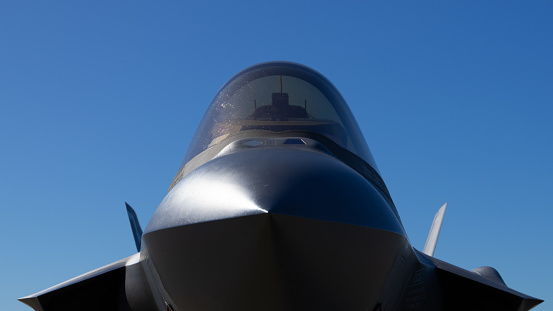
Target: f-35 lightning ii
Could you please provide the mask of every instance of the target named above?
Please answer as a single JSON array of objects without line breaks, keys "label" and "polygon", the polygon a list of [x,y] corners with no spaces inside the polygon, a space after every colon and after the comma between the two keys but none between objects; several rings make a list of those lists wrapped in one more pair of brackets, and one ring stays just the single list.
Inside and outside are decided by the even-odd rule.
[{"label": "f-35 lightning ii", "polygon": [[36,310],[50,311],[83,310],[182,311],[241,310],[333,310],[385,311],[399,310],[529,310],[542,301],[509,288],[495,269],[487,266],[468,271],[432,257],[446,206],[438,211],[423,253],[410,244],[395,206],[358,125],[344,99],[330,81],[313,69],[290,62],[269,62],[250,67],[237,74],[222,87],[208,108],[166,196],[160,204],[143,232],[132,208],[126,205],[138,253],[20,300]]}]

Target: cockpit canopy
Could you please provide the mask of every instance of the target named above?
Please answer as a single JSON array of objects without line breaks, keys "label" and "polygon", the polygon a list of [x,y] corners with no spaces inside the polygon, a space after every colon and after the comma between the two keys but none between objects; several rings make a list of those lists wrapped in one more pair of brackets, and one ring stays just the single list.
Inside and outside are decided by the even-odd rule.
[{"label": "cockpit canopy", "polygon": [[223,86],[208,108],[193,138],[190,146],[183,160],[182,166],[201,153],[229,137],[239,133],[247,136],[248,131],[252,133],[252,137],[258,136],[261,130],[267,136],[291,132],[295,137],[299,133],[310,133],[324,136],[360,157],[377,170],[374,160],[359,128],[345,101],[334,86],[321,74],[303,65],[285,62],[269,62],[250,67],[237,74]]}]

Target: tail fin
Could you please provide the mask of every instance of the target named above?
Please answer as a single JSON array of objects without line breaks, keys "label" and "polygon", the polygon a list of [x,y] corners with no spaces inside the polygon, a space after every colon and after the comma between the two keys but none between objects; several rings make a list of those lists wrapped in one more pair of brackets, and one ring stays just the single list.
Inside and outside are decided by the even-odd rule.
[{"label": "tail fin", "polygon": [[136,213],[132,207],[127,203],[125,201],[126,208],[134,238],[138,253],[139,251],[140,253],[141,243],[141,239],[143,232],[139,223],[139,221]]},{"label": "tail fin", "polygon": [[435,216],[423,251],[424,255],[425,254],[429,256],[433,256],[436,247],[444,216],[448,203],[446,202],[438,211]]}]

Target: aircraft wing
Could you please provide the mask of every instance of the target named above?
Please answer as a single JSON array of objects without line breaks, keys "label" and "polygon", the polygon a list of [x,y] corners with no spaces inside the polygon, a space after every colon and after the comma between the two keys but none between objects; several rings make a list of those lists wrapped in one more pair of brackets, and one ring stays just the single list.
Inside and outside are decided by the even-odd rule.
[{"label": "aircraft wing", "polygon": [[58,311],[71,310],[100,310],[111,311],[130,310],[125,293],[125,267],[130,264],[138,261],[138,254],[126,258],[115,262],[89,272],[64,282],[45,290],[19,299],[22,302],[28,305],[38,311],[45,311],[54,310]]},{"label": "aircraft wing", "polygon": [[529,310],[543,301],[516,291],[506,286],[501,279],[496,279],[482,275],[476,272],[463,269],[425,254],[419,253],[423,257],[432,262],[436,269],[437,277],[441,286],[443,303],[444,310],[509,310],[518,311]]}]

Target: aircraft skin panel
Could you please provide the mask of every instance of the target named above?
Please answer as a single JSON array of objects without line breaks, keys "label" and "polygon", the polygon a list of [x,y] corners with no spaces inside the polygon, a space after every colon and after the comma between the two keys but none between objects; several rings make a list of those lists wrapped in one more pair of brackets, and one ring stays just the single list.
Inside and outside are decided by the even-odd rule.
[{"label": "aircraft skin panel", "polygon": [[[385,298],[399,296],[414,264],[403,260],[412,251],[405,236],[384,230],[275,213],[268,213],[180,226],[145,234],[143,238],[151,259],[169,296],[183,310],[308,310],[312,309],[331,310],[371,310]],[[384,287],[388,282],[396,286]]]},{"label": "aircraft skin panel", "polygon": [[374,185],[353,169],[329,155],[306,148],[290,145],[286,147],[256,148],[240,149],[216,158],[199,167],[179,181],[171,190],[160,204],[146,228],[145,233],[171,227],[220,219],[273,212],[358,225],[383,229],[405,235],[404,230],[393,209]]}]

